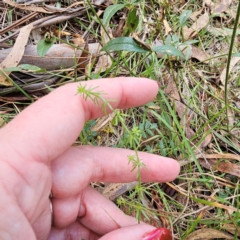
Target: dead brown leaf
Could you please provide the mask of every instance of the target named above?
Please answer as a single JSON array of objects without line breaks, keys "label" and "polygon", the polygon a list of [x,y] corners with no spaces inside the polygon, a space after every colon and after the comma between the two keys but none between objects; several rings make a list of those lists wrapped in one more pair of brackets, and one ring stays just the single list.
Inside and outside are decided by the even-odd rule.
[{"label": "dead brown leaf", "polygon": [[46,13],[53,13],[48,11],[42,7],[38,7],[33,5],[29,6],[18,4],[10,0],[3,0],[3,2],[8,3],[6,4],[10,4],[9,5],[22,10],[37,12]]},{"label": "dead brown leaf", "polygon": [[[221,158],[226,159],[232,159],[240,161],[240,156],[235,154],[223,153],[212,154],[196,153],[195,155],[196,159],[223,159]],[[194,161],[194,159],[192,158],[187,159],[189,160],[180,160],[179,162],[180,166],[183,166],[189,163]],[[208,166],[210,167],[209,163]]]},{"label": "dead brown leaf", "polygon": [[[165,205],[163,204],[162,200],[159,196],[159,194],[156,190],[152,190],[151,193],[151,205],[154,206],[154,204],[157,208],[157,211],[160,213],[165,213],[167,212],[166,209]],[[161,219],[162,225],[164,228],[170,228],[171,224],[170,226],[169,216],[168,216],[165,214],[160,214],[159,217]]]},{"label": "dead brown leaf", "polygon": [[56,12],[61,13],[66,12],[70,9],[78,5],[83,5],[85,4],[84,1],[78,1],[65,8],[57,7],[50,5],[45,5],[44,8],[50,10],[48,11],[52,11],[54,13],[58,13]]},{"label": "dead brown leaf", "polygon": [[237,229],[237,236],[240,237],[240,228],[235,226],[234,224],[224,224],[220,227],[223,229],[224,229],[234,235]]},{"label": "dead brown leaf", "polygon": [[[208,133],[202,142],[199,148],[201,149],[206,147],[211,143],[213,134],[211,133],[209,133],[209,135]],[[205,128],[205,132],[207,132],[209,129],[210,128]]]},{"label": "dead brown leaf", "polygon": [[112,201],[116,200],[116,198],[117,198],[126,192],[135,187],[138,183],[137,181],[133,181],[135,182],[125,183],[111,183],[107,185],[106,186],[101,192],[103,196],[104,196],[108,199]]},{"label": "dead brown leaf", "polygon": [[213,11],[214,14],[218,14],[224,12],[226,9],[227,11],[228,6],[227,6],[223,4],[219,4],[216,6],[215,7]]},{"label": "dead brown leaf", "polygon": [[116,114],[115,110],[113,113],[112,111],[112,113],[105,116],[97,120],[97,122],[91,129],[91,131],[93,131],[97,132],[106,127],[109,123],[114,118]]},{"label": "dead brown leaf", "polygon": [[83,71],[84,69],[86,73],[86,67],[88,63],[89,55],[89,46],[87,42],[84,47],[83,51],[78,57],[77,55],[78,61],[78,67],[77,65],[78,70]]},{"label": "dead brown leaf", "polygon": [[232,175],[237,176],[239,179],[240,177],[240,166],[236,164],[230,163],[232,162],[227,162],[221,161],[214,159],[209,159],[207,160],[203,159],[199,159],[199,163],[202,164],[200,165],[207,169],[211,169],[226,173],[228,173]]},{"label": "dead brown leaf", "polygon": [[[212,2],[211,0],[204,0],[204,2],[203,7],[205,4],[210,7],[212,14],[219,15],[221,17],[225,18],[225,15],[222,13],[224,12],[226,13],[234,19],[236,18],[236,12],[234,10],[230,9],[230,5],[232,4],[232,0],[220,0],[216,2]],[[240,19],[239,22],[240,24]]]},{"label": "dead brown leaf", "polygon": [[213,9],[212,13],[214,14],[218,14],[223,12],[227,10],[231,4],[232,2],[232,0],[221,0],[217,2],[216,2]]},{"label": "dead brown leaf", "polygon": [[233,236],[222,231],[217,230],[208,228],[204,228],[193,232],[187,236],[186,240],[202,240],[215,239],[220,238],[232,240],[233,238]]},{"label": "dead brown leaf", "polygon": [[198,11],[192,12],[192,13],[190,17],[193,21],[196,21],[198,16],[202,13],[203,8],[202,8]]},{"label": "dead brown leaf", "polygon": [[[30,33],[33,27],[33,24],[29,24],[22,28],[21,29],[19,34],[13,47],[11,51],[5,59],[1,62],[0,67],[0,68],[3,72],[5,68],[16,67],[20,62],[24,53],[26,44],[27,44]],[[0,84],[6,86],[12,86],[12,83],[4,76],[0,74]],[[9,73],[11,72],[6,72],[7,75],[11,74]]]},{"label": "dead brown leaf", "polygon": [[[229,8],[225,10],[225,14],[226,13],[231,17],[234,19],[236,19],[237,13],[231,9],[230,10]],[[239,20],[239,25],[240,23],[240,18]]]},{"label": "dead brown leaf", "polygon": [[190,126],[191,121],[192,117],[192,115],[187,115],[187,119],[186,120],[183,118],[182,118],[180,123],[183,125],[185,124],[186,127],[185,128],[186,137],[189,139],[191,139],[195,134],[194,130],[192,130],[192,128]]},{"label": "dead brown leaf", "polygon": [[[103,53],[99,58],[95,68],[95,73],[98,73],[106,71],[112,64],[112,61],[110,56],[105,52],[103,52]],[[103,27],[102,26],[100,31],[101,33],[102,43],[105,45],[108,41],[109,43],[110,39],[106,33]],[[108,33],[111,38],[112,38],[112,33],[109,27],[108,29]],[[113,54],[110,55],[113,56]]]},{"label": "dead brown leaf", "polygon": [[163,22],[165,29],[165,36],[167,36],[172,30],[167,21],[167,20],[164,19]]},{"label": "dead brown leaf", "polygon": [[22,10],[35,12],[46,13],[50,14],[59,12],[61,13],[65,12],[70,9],[76,6],[77,5],[82,5],[85,3],[82,1],[76,2],[69,6],[70,7],[64,8],[60,8],[49,5],[45,5],[42,7],[38,7],[34,5],[19,4],[14,2],[11,0],[4,0],[2,1],[14,7]]},{"label": "dead brown leaf", "polygon": [[203,6],[208,5],[206,6],[213,7],[214,7],[215,3],[210,0],[204,0],[203,2]]},{"label": "dead brown leaf", "polygon": [[34,40],[35,44],[37,44],[42,38],[42,33],[41,29],[33,29],[31,33],[31,35]]},{"label": "dead brown leaf", "polygon": [[148,50],[151,50],[151,48],[149,44],[144,41],[145,40],[140,39],[139,35],[137,33],[133,33],[132,36],[135,41],[140,45],[142,45],[140,46]]},{"label": "dead brown leaf", "polygon": [[60,35],[60,37],[63,36],[69,36],[72,34],[66,31],[56,29],[53,31],[55,36],[59,37]]},{"label": "dead brown leaf", "polygon": [[232,0],[220,0],[220,3],[225,5],[229,7],[232,3]]},{"label": "dead brown leaf", "polygon": [[125,19],[121,19],[116,30],[113,32],[113,36],[116,38],[122,36],[123,32],[123,28],[125,24]]},{"label": "dead brown leaf", "polygon": [[78,34],[77,35],[76,33],[72,35],[76,38],[72,38],[71,41],[73,44],[79,47],[83,46],[83,45],[85,42],[82,36]]},{"label": "dead brown leaf", "polygon": [[207,154],[203,155],[206,157],[204,158],[211,159],[220,159],[222,158],[227,159],[231,159],[240,161],[240,156],[236,154],[224,153],[219,153],[215,154]]},{"label": "dead brown leaf", "polygon": [[168,80],[168,84],[165,90],[165,93],[170,97],[175,100],[181,101],[180,100],[180,96],[178,92],[177,86],[173,80],[171,76]]},{"label": "dead brown leaf", "polygon": [[193,24],[190,28],[189,28],[185,26],[183,29],[183,33],[184,37],[186,40],[192,38],[197,35],[198,32],[202,30],[202,29],[208,25],[209,19],[209,14],[206,12],[198,18]]},{"label": "dead brown leaf", "polygon": [[[141,222],[142,221],[151,225],[151,226],[155,226],[156,228],[160,226],[162,226],[162,224],[158,216],[154,214],[148,213],[146,211],[147,216],[145,217],[143,214],[142,218]],[[150,201],[144,193],[141,198],[141,201],[144,206],[149,209],[152,209],[152,211],[156,211],[155,205],[154,205],[151,200],[151,203]],[[136,217],[136,214],[134,214],[134,217]],[[125,212],[126,214],[128,213],[126,212]],[[129,209],[128,210],[129,212]]]},{"label": "dead brown leaf", "polygon": [[192,58],[194,58],[200,61],[201,62],[209,63],[210,56],[205,52],[198,48],[194,46],[192,46]]},{"label": "dead brown leaf", "polygon": [[[191,115],[188,115],[187,112],[188,110],[186,106],[180,101],[181,99],[178,91],[177,86],[174,81],[172,77],[170,77],[168,81],[168,84],[166,88],[165,92],[175,104],[178,115],[181,120],[181,124],[185,129],[186,137],[189,139],[193,137],[195,133],[191,128],[190,125]],[[185,119],[186,118],[188,119]]]}]

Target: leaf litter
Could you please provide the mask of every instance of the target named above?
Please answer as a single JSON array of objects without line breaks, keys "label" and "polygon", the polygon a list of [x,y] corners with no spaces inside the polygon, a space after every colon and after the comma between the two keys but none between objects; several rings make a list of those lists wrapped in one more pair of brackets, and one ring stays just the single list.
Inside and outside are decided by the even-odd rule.
[{"label": "leaf litter", "polygon": [[[0,67],[1,71],[4,71],[5,68],[8,68],[17,66],[20,62],[23,55],[24,53],[26,43],[27,44],[30,33],[33,28],[33,26],[34,25],[30,24],[21,29],[19,34],[13,47],[11,51],[5,59],[1,62]],[[13,85],[5,76],[1,75],[0,76],[0,84],[7,86],[11,86]],[[7,75],[11,74],[9,73],[11,72],[6,72]]]},{"label": "leaf litter", "polygon": [[[228,115],[224,114],[223,94],[225,81],[226,56],[232,31],[233,21],[236,17],[236,1],[224,0],[215,1],[207,0],[193,4],[179,2],[164,4],[156,2],[154,8],[148,0],[145,7],[140,4],[115,4],[101,0],[95,2],[92,10],[86,2],[73,0],[59,5],[51,1],[33,2],[3,0],[0,4],[3,10],[0,37],[0,52],[1,66],[5,68],[16,67],[22,71],[9,73],[9,77],[35,100],[49,92],[48,86],[55,88],[68,82],[84,80],[95,78],[122,76],[138,76],[149,77],[157,80],[165,98],[158,96],[147,108],[146,113],[143,107],[129,111],[117,112],[96,121],[87,123],[85,130],[88,134],[77,144],[89,144],[129,148],[130,134],[136,124],[142,134],[137,140],[140,150],[147,151],[177,159],[183,168],[179,180],[168,184],[168,191],[163,193],[162,185],[153,183],[145,184],[147,194],[141,199],[145,213],[144,220],[158,227],[165,224],[172,230],[177,240],[185,236],[187,240],[212,237],[230,239],[236,233],[235,214],[237,208],[235,198],[238,194],[239,168],[239,121],[240,117],[239,108],[240,97],[239,90],[239,55],[232,58],[230,73],[231,77],[227,87],[230,105]],[[126,213],[131,210],[136,217],[136,208],[130,208],[131,202],[136,200],[133,189],[137,182],[129,183],[117,183],[105,184],[104,194],[115,201],[123,197],[128,203],[124,205],[118,204]],[[2,81],[5,86],[0,87],[1,112],[5,114],[14,110],[11,104],[15,101],[23,102],[28,100],[4,76]],[[36,43],[43,39],[46,33],[58,38],[40,62],[36,52]],[[34,64],[43,71],[38,73],[22,69],[18,64]],[[112,40],[119,46],[110,53],[106,52]],[[14,47],[19,49],[14,54],[15,65],[10,57]],[[32,23],[32,29],[22,30],[28,23]],[[239,52],[239,44],[237,39],[234,53]],[[104,15],[94,16],[93,9],[98,13],[102,11]],[[227,118],[230,128],[229,133],[226,129]],[[49,60],[53,69],[48,69],[40,64],[50,67]],[[25,34],[23,42],[17,40]],[[104,22],[103,26],[99,24],[99,18]],[[232,227],[228,233],[227,224]],[[216,229],[210,229],[215,223]],[[10,12],[10,6],[15,8]],[[152,51],[156,46],[158,51]],[[8,119],[3,114],[2,119]],[[89,20],[88,14],[93,15]],[[102,46],[104,51],[99,52]],[[125,133],[126,126],[129,132]],[[104,183],[95,183],[100,186]],[[9,64],[5,64],[8,59]]]},{"label": "leaf litter", "polygon": [[208,25],[210,18],[209,19],[209,14],[210,13],[206,12],[198,18],[192,25],[192,26],[188,28],[186,25],[183,30],[184,34],[184,37],[186,40],[192,38],[197,35],[199,31],[200,31]]}]

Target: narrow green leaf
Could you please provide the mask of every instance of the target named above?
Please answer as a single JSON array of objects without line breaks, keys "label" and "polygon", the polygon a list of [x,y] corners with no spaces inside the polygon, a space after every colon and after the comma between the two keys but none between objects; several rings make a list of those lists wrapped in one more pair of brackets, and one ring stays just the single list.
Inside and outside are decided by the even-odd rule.
[{"label": "narrow green leaf", "polygon": [[28,64],[22,64],[18,66],[20,69],[30,71],[34,71],[35,72],[36,71],[40,71],[42,69],[34,65]]},{"label": "narrow green leaf", "polygon": [[104,12],[103,19],[103,21],[102,21],[104,25],[108,24],[110,20],[114,15],[115,13],[125,7],[125,4],[116,4],[112,5],[106,8]]},{"label": "narrow green leaf", "polygon": [[182,58],[185,58],[182,52],[176,48],[172,46],[168,45],[160,45],[162,46],[157,46],[152,48],[153,50],[154,51],[164,53],[171,56],[178,56]]},{"label": "narrow green leaf", "polygon": [[110,50],[117,51],[122,51],[137,52],[144,53],[148,52],[148,50],[141,48],[136,42],[133,38],[127,37],[120,37],[115,39],[114,39],[108,42],[101,50],[102,51],[112,51]]},{"label": "narrow green leaf", "polygon": [[48,40],[47,42],[45,39],[43,39],[39,41],[37,45],[37,52],[40,57],[44,57],[45,55],[48,51],[54,44],[55,43],[55,39],[54,39],[51,41]]},{"label": "narrow green leaf", "polygon": [[186,22],[192,13],[192,11],[190,10],[184,10],[180,16],[180,26],[183,27],[186,23]]},{"label": "narrow green leaf", "polygon": [[189,41],[185,41],[182,45],[189,45],[194,44],[199,42],[199,40],[187,40]]},{"label": "narrow green leaf", "polygon": [[42,68],[39,70],[35,71],[35,73],[47,73],[47,70],[43,68]]},{"label": "narrow green leaf", "polygon": [[234,57],[240,57],[240,53],[235,53],[231,55]]},{"label": "narrow green leaf", "polygon": [[124,35],[125,35],[129,34],[128,35],[136,30],[137,27],[139,22],[139,19],[137,15],[137,8],[132,9],[134,10],[129,11],[126,22],[126,25],[124,31]]},{"label": "narrow green leaf", "polygon": [[10,68],[5,68],[4,71],[7,72],[15,72],[20,71],[22,70],[18,67],[8,67]]},{"label": "narrow green leaf", "polygon": [[33,72],[38,72],[36,73],[42,72],[46,72],[46,70],[38,67],[34,65],[28,64],[20,64],[22,65],[18,65],[17,67],[12,67],[4,69],[7,72],[18,72],[23,70]]}]

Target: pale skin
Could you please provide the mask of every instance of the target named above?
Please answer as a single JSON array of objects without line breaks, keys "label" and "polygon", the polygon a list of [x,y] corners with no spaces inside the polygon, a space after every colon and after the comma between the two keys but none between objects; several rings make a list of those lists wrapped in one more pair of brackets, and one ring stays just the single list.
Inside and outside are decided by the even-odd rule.
[{"label": "pale skin", "polygon": [[[23,111],[13,120],[0,130],[0,214],[0,239],[51,239],[75,239],[96,240],[94,239],[108,240],[112,239],[117,240],[123,239],[140,240],[143,234],[155,228],[146,224],[138,225],[135,219],[124,214],[115,205],[89,186],[90,182],[96,181],[109,182],[130,182],[136,180],[136,172],[131,172],[131,165],[129,165],[127,156],[134,155],[134,152],[126,149],[120,149],[85,146],[72,146],[83,128],[85,121],[103,116],[103,111],[90,100],[84,101],[80,95],[76,95],[78,82],[61,87],[39,100]],[[111,79],[96,80],[85,82],[89,87],[97,86],[106,93],[105,98],[116,100],[110,104],[114,108],[128,108],[142,105],[152,100],[158,92],[158,87],[155,81],[141,78],[117,78]],[[164,182],[173,180],[179,174],[179,165],[175,160],[151,154],[139,152],[139,157],[147,167],[141,171],[142,182]],[[52,190],[53,197],[52,201],[53,209],[53,225],[51,221],[51,216],[49,196]],[[113,219],[122,227],[117,226]]]}]

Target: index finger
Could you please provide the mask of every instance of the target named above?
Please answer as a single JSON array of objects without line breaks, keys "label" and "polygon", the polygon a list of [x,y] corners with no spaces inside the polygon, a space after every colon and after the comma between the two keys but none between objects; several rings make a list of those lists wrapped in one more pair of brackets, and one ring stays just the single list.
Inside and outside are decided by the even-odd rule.
[{"label": "index finger", "polygon": [[[55,90],[48,95],[42,98],[27,108],[6,126],[0,131],[1,137],[0,143],[5,152],[11,153],[13,146],[16,153],[24,159],[30,160],[35,160],[47,163],[58,156],[71,146],[78,136],[86,120],[93,119],[102,116],[104,113],[101,108],[90,100],[84,100],[81,96],[76,94],[79,83],[68,84]],[[116,100],[110,104],[114,108],[127,108],[142,105],[150,101],[156,96],[158,89],[157,83],[149,79],[139,78],[128,78],[121,78],[97,80],[88,81],[83,83],[88,87],[99,87],[96,89],[105,93],[103,97],[107,100]]]}]

